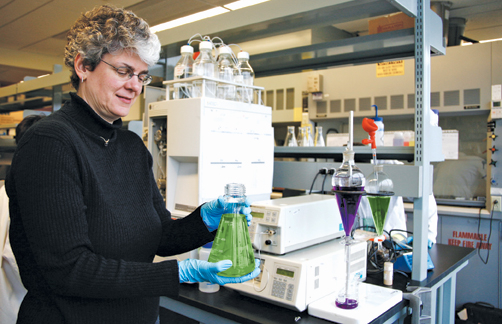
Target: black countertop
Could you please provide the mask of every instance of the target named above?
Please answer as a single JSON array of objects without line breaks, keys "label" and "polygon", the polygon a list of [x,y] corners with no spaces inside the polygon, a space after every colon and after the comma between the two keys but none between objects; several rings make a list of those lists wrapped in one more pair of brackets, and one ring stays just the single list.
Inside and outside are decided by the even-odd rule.
[{"label": "black countertop", "polygon": [[[203,293],[199,291],[197,285],[181,284],[178,301],[186,304],[240,323],[248,324],[280,324],[285,323],[318,324],[333,323],[310,315],[307,310],[300,312],[242,295],[236,291],[222,286],[218,293]],[[439,244],[435,244],[429,252],[435,268],[429,271],[426,279],[420,282],[415,282],[400,274],[394,274],[394,284],[392,288],[406,292],[406,286],[432,287],[454,271],[462,264],[475,254],[475,249],[466,248]],[[404,300],[373,321],[374,324],[382,323],[402,310],[408,302]],[[366,282],[371,284],[382,285],[383,281],[383,273],[368,276]]]}]

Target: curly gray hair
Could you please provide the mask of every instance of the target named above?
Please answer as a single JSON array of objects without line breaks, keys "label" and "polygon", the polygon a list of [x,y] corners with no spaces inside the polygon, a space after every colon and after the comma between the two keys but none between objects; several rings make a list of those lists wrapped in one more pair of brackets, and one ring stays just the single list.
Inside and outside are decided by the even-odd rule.
[{"label": "curly gray hair", "polygon": [[84,60],[85,66],[92,71],[99,63],[103,55],[107,53],[119,53],[123,50],[129,50],[137,54],[148,66],[152,66],[158,61],[160,53],[160,43],[157,36],[151,32],[147,23],[142,19],[136,16],[133,12],[107,5],[103,5],[83,14],[75,23],[69,31],[67,35],[67,44],[65,48],[65,65],[69,67],[71,71],[71,83],[77,91],[79,87],[79,78],[75,70],[74,65],[75,57],[80,53]]}]

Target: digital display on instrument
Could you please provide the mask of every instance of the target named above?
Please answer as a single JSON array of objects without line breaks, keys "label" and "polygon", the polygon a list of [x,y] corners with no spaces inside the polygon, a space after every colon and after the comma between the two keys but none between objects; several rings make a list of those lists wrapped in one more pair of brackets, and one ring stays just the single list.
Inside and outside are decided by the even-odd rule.
[{"label": "digital display on instrument", "polygon": [[287,270],[279,268],[278,268],[276,272],[279,275],[288,276],[286,277],[294,278],[294,271]]},{"label": "digital display on instrument", "polygon": [[263,219],[264,217],[264,213],[252,212],[251,213],[252,217],[257,218]]}]

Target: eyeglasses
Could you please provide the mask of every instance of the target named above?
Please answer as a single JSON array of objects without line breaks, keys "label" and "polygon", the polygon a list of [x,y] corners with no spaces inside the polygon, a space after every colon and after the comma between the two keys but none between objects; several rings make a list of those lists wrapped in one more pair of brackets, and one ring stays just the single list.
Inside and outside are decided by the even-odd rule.
[{"label": "eyeglasses", "polygon": [[127,67],[118,67],[118,68],[105,61],[101,59],[100,61],[101,61],[114,69],[119,77],[121,79],[126,81],[131,79],[133,76],[137,76],[140,83],[141,82],[143,86],[144,85],[148,85],[152,80],[152,76],[146,73],[136,74],[129,68]]}]

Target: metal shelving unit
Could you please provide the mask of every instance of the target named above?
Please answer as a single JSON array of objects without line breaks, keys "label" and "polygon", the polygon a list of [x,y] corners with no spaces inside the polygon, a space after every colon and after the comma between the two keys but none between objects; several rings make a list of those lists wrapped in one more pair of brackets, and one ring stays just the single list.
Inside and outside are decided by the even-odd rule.
[{"label": "metal shelving unit", "polygon": [[49,105],[53,105],[53,111],[57,110],[61,107],[63,100],[69,98],[68,92],[63,92],[62,86],[70,83],[70,72],[67,70],[62,70],[62,66],[57,66],[54,73],[43,77],[25,81],[12,85],[0,88],[0,98],[23,96],[14,101],[8,101],[0,103],[0,112],[9,112],[30,109],[35,109],[44,107]]},{"label": "metal shelving unit", "polygon": [[[428,219],[429,210],[428,197],[432,192],[432,170],[431,162],[443,161],[441,142],[437,141],[442,132],[440,127],[434,126],[430,123],[431,61],[431,55],[444,55],[446,51],[442,30],[442,19],[430,9],[430,0],[391,0],[382,2],[391,4],[401,11],[415,18],[415,28],[411,44],[408,30],[378,36],[384,39],[399,35],[404,36],[402,47],[397,42],[388,40],[389,47],[372,46],[379,43],[374,41],[379,37],[373,36],[365,38],[361,37],[355,40],[345,40],[319,45],[319,50],[344,44],[354,47],[364,48],[360,42],[366,40],[370,42],[370,48],[352,53],[356,61],[350,63],[369,62],[376,60],[397,58],[401,55],[408,56],[412,43],[415,62],[415,146],[412,151],[390,152],[381,148],[377,153],[381,159],[387,154],[389,158],[396,159],[403,158],[413,162],[413,166],[406,166],[412,175],[406,179],[411,187],[418,188],[417,194],[413,197],[414,258],[412,273],[412,282],[418,286],[427,278],[427,261],[428,249],[427,245]],[[453,323],[455,314],[455,297],[456,273],[467,264],[467,260],[432,288],[431,303],[432,314],[430,322],[447,323]],[[336,158],[344,148],[283,148],[275,147],[275,157],[314,158]],[[346,63],[345,58],[350,59],[351,54],[347,52],[331,56],[331,60],[336,66],[337,62]],[[326,58],[318,57],[310,61],[315,67],[324,64],[328,67]],[[285,62],[276,71],[295,68],[292,62]],[[367,148],[356,148],[356,156],[360,155],[365,158]],[[274,54],[263,55],[262,59],[272,59]],[[288,162],[278,161],[282,168]],[[291,57],[299,54],[289,50]],[[302,48],[295,51],[301,52],[307,48]],[[294,173],[296,178],[299,173],[297,169]],[[364,12],[364,4],[359,8]],[[260,66],[255,61],[253,66]]]}]

